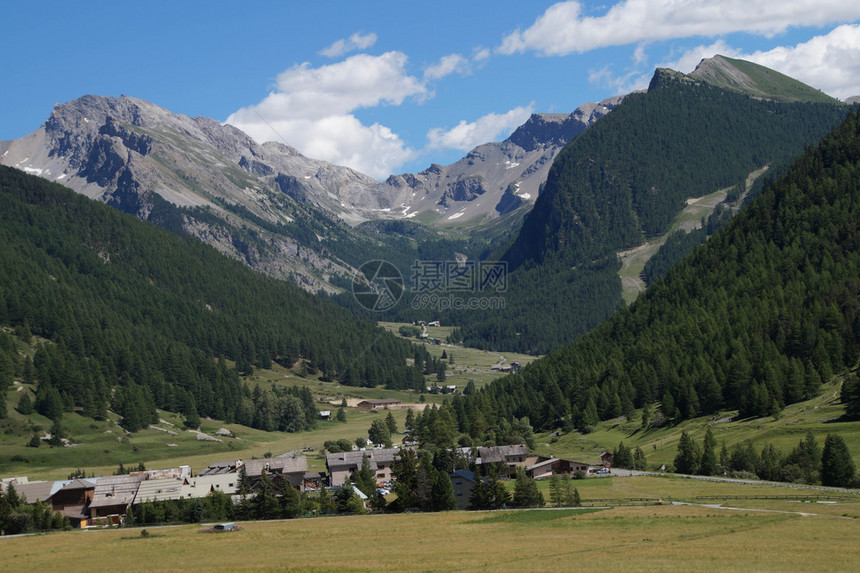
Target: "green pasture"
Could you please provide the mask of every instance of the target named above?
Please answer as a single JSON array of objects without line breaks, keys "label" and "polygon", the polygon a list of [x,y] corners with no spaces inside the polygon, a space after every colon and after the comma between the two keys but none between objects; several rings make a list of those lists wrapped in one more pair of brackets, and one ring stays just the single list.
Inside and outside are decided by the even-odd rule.
[{"label": "green pasture", "polygon": [[211,527],[191,526],[148,528],[146,538],[135,528],[66,532],[1,540],[5,571],[67,571],[71,563],[84,564],[90,571],[300,571],[304,572],[469,571],[569,571],[573,565],[611,571],[820,571],[825,560],[827,571],[853,571],[860,560],[860,520],[808,511],[806,515],[740,508],[735,510],[707,507],[662,505],[595,510],[543,510],[373,515],[241,523],[239,532],[210,533]]}]

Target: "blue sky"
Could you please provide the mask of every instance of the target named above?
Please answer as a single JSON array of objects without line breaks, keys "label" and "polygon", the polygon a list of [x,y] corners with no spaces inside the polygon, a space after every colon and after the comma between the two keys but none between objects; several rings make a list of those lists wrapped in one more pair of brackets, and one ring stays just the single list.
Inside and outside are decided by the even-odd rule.
[{"label": "blue sky", "polygon": [[645,87],[655,67],[670,67],[689,73],[702,58],[718,53],[753,60],[797,78],[840,99],[860,94],[860,4],[843,0],[623,0],[616,2],[482,1],[252,2],[16,2],[2,0],[3,21],[0,25],[0,140],[18,138],[40,127],[55,105],[88,94],[135,96],[188,116],[207,116],[239,126],[258,140],[271,139],[288,143],[308,156],[348,165],[377,178],[454,161],[477,144],[504,139],[533,112],[572,112],[578,105]]}]

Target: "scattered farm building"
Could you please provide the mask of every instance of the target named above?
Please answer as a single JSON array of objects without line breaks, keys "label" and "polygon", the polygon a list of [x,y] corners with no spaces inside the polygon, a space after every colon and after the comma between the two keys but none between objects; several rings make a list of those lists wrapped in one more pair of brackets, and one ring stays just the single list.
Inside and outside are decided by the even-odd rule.
[{"label": "scattered farm building", "polygon": [[369,399],[361,401],[357,405],[358,408],[367,409],[382,409],[394,406],[398,406],[402,404],[402,401],[395,399],[387,398],[389,399]]},{"label": "scattered farm building", "polygon": [[364,458],[367,457],[371,468],[375,473],[376,482],[390,481],[392,477],[391,466],[399,449],[394,448],[387,449],[374,449],[358,451],[331,453],[326,455],[326,463],[330,479],[330,486],[337,487],[342,485],[353,477],[354,473],[361,467]]}]

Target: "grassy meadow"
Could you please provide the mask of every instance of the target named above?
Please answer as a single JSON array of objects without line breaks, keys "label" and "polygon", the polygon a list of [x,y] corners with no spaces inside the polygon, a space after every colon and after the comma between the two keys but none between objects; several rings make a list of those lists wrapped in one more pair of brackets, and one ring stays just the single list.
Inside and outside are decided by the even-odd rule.
[{"label": "grassy meadow", "polygon": [[644,451],[649,469],[657,469],[664,464],[668,466],[673,463],[681,433],[685,431],[701,445],[706,429],[710,427],[719,445],[724,441],[729,448],[749,439],[760,452],[765,443],[770,443],[787,455],[809,431],[815,435],[821,448],[827,433],[838,433],[845,439],[856,465],[860,469],[860,423],[844,420],[844,407],[839,401],[840,379],[835,379],[822,387],[821,392],[816,398],[786,407],[777,418],[734,419],[738,411],[727,411],[713,416],[691,419],[676,425],[645,429],[641,429],[641,411],[637,411],[631,420],[620,418],[599,423],[590,434],[574,432],[556,437],[546,433],[536,436],[538,454],[567,457],[586,462],[596,463],[601,452],[614,449],[621,442],[630,447],[639,447]]},{"label": "grassy meadow", "polygon": [[[148,528],[148,538],[135,528],[63,532],[37,536],[0,539],[6,571],[66,571],[72,562],[84,565],[90,571],[238,571],[265,570],[314,572],[459,571],[566,571],[578,566],[611,571],[820,571],[824,560],[829,571],[852,571],[860,560],[860,519],[817,512],[818,504],[801,513],[675,505],[645,507],[373,515],[241,523],[239,532],[213,534],[198,526]],[[635,481],[641,478],[614,478],[600,481]]]}]

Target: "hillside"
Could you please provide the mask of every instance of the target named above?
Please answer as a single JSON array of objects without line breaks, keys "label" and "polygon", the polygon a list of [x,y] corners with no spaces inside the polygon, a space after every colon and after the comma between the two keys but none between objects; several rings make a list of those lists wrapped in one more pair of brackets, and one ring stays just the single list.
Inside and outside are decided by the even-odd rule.
[{"label": "hillside", "polygon": [[[858,222],[860,215],[860,114],[854,111],[816,147],[808,149],[776,183],[769,186],[727,226],[669,272],[634,303],[591,332],[526,367],[519,375],[496,381],[480,393],[484,402],[505,404],[511,416],[527,416],[537,428],[572,425],[586,431],[600,419],[610,419],[647,404],[658,403],[661,415],[670,422],[711,414],[724,409],[736,409],[741,418],[778,415],[785,406],[815,396],[832,375],[856,367],[860,353],[860,257]],[[860,400],[856,390],[850,401]]]},{"label": "hillside", "polygon": [[839,103],[836,99],[795,79],[753,62],[718,55],[703,60],[689,76],[721,88],[733,90],[758,98],[790,102]]},{"label": "hillside", "polygon": [[532,211],[527,215],[517,238],[500,255],[511,271],[504,312],[489,316],[476,312],[451,314],[447,321],[463,325],[462,334],[467,343],[540,354],[593,328],[622,305],[618,253],[634,248],[665,233],[688,201],[730,187],[743,188],[749,174],[767,165],[785,162],[821,137],[847,114],[847,105],[824,103],[789,103],[758,99],[662,68],[655,73],[647,93],[632,93],[612,112],[568,144],[557,157]]},{"label": "hillside", "polygon": [[317,414],[309,394],[300,390],[252,394],[240,381],[238,375],[278,363],[348,385],[411,387],[424,375],[406,362],[433,363],[427,352],[283,281],[268,278],[194,240],[180,237],[90,200],[63,187],[4,166],[0,170],[0,322],[0,336],[0,392],[15,378],[38,384],[35,409],[51,418],[59,418],[64,410],[79,410],[89,417],[104,418],[108,408],[124,416],[123,425],[131,431],[157,420],[155,408],[183,412],[191,425],[201,415],[264,429],[300,430],[314,425]]}]

